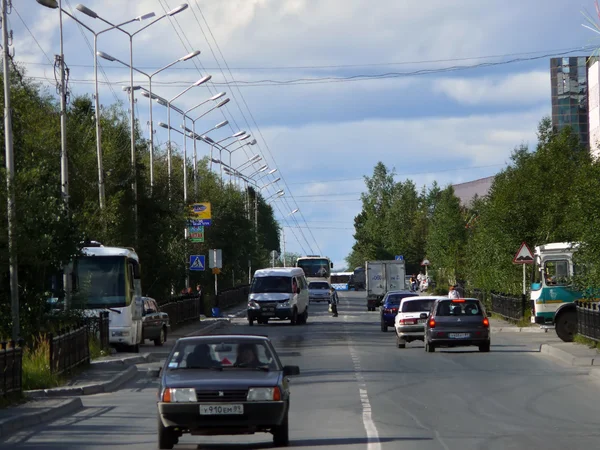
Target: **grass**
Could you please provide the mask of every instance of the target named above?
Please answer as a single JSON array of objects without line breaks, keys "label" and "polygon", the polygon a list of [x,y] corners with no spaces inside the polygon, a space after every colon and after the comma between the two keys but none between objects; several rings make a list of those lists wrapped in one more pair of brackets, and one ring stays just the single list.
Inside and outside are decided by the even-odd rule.
[{"label": "grass", "polygon": [[24,348],[23,357],[23,375],[22,380],[23,386],[23,390],[30,390],[50,388],[60,386],[63,378],[51,372],[49,361],[50,347],[49,342],[41,335],[35,339],[33,346]]},{"label": "grass", "polygon": [[531,312],[527,310],[525,317],[517,321],[509,319],[505,317],[492,312],[490,317],[500,320],[513,324],[518,327],[523,328],[532,326],[531,321]]},{"label": "grass", "polygon": [[574,338],[574,342],[584,345],[591,349],[593,349],[600,350],[600,343],[593,340],[585,337],[581,335],[577,334]]},{"label": "grass", "polygon": [[108,350],[101,347],[100,340],[95,336],[90,336],[89,342],[90,357],[92,361],[101,357],[108,356],[109,354]]}]

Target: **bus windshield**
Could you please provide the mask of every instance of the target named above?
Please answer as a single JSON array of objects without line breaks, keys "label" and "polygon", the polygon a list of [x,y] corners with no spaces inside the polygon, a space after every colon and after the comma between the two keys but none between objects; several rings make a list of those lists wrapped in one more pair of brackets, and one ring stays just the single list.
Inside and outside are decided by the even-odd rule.
[{"label": "bus windshield", "polygon": [[306,277],[321,277],[328,278],[330,274],[330,263],[328,259],[323,258],[319,259],[301,259],[297,261],[297,267],[302,268],[304,272]]},{"label": "bus windshield", "polygon": [[350,280],[351,275],[349,274],[333,274],[331,277],[331,283],[334,284],[345,284],[349,282]]},{"label": "bus windshield", "polygon": [[119,256],[84,256],[78,258],[74,268],[77,282],[76,289],[77,302],[82,303],[83,308],[87,309],[124,307],[128,304],[126,292],[127,291],[126,280],[126,262],[125,257]]}]

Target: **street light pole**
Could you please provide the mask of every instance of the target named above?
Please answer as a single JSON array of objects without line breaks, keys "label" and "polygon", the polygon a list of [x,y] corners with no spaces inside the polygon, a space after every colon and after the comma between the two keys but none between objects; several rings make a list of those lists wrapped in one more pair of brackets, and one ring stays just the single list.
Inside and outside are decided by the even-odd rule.
[{"label": "street light pole", "polygon": [[8,0],[2,0],[2,39],[4,86],[4,108],[5,146],[7,194],[8,235],[9,263],[11,299],[12,339],[17,340],[20,334],[18,270],[16,246],[16,211],[14,178],[15,174],[13,146],[13,136],[10,97],[9,46],[9,33],[8,31],[9,23],[7,18]]}]

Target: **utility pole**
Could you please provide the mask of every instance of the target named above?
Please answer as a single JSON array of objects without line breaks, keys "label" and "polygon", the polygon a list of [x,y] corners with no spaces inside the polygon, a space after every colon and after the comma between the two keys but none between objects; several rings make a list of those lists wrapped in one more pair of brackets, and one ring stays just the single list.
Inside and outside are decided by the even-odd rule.
[{"label": "utility pole", "polygon": [[12,124],[10,100],[9,41],[9,36],[7,14],[9,0],[2,0],[2,36],[4,87],[5,148],[6,157],[7,187],[8,242],[9,250],[10,278],[11,302],[12,328],[12,339],[16,341],[20,336],[19,300],[18,279],[18,271],[16,245],[16,217],[15,188],[14,184],[15,170],[14,162]]},{"label": "utility pole", "polygon": [[[67,146],[67,113],[66,109],[67,93],[65,75],[65,70],[63,36],[62,7],[62,0],[58,0],[59,23],[60,37],[60,53],[55,59],[60,63],[60,84],[59,88],[60,96],[60,115],[61,137],[61,193],[65,211],[69,211],[69,192],[68,169]],[[71,305],[71,280],[69,266],[65,265],[63,269],[63,285],[65,293],[65,310],[69,309]]]}]

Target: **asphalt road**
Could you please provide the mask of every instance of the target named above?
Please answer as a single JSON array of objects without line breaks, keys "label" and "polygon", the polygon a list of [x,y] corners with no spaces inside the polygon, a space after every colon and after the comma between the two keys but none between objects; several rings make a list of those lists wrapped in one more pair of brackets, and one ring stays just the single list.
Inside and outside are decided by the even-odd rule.
[{"label": "asphalt road", "polygon": [[[428,355],[420,342],[408,344],[406,349],[396,349],[394,332],[382,333],[378,325],[378,313],[367,312],[361,293],[340,294],[340,316],[334,319],[326,313],[327,305],[312,305],[308,325],[292,327],[287,322],[251,327],[242,319],[234,321],[227,331],[242,333],[269,334],[284,362],[301,366],[301,375],[293,378],[290,423],[291,446],[311,449],[424,450],[595,449],[600,438],[596,415],[600,404],[600,384],[587,376],[589,369],[566,366],[538,352],[540,343],[553,339],[552,335],[533,333],[496,333],[492,339],[492,351],[488,354],[478,352],[476,348],[440,350]],[[116,393],[84,397],[85,409],[72,416],[19,433],[0,443],[0,448],[81,450],[102,449],[156,449],[156,383],[154,379],[140,378]],[[254,436],[182,437],[178,449],[255,449],[272,447],[271,435],[259,434]]]}]

